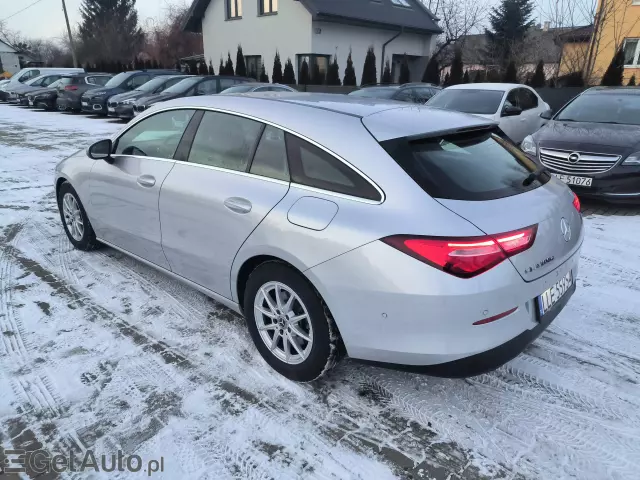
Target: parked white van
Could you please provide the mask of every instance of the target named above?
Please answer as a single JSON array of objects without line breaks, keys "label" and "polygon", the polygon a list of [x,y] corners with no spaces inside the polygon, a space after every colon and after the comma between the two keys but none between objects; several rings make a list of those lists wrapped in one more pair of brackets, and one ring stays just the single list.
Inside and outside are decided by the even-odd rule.
[{"label": "parked white van", "polygon": [[1,86],[0,85],[0,90],[5,90],[10,89],[36,77],[46,74],[55,74],[84,73],[84,68],[60,68],[30,67],[28,68],[24,68],[11,77],[8,82]]}]

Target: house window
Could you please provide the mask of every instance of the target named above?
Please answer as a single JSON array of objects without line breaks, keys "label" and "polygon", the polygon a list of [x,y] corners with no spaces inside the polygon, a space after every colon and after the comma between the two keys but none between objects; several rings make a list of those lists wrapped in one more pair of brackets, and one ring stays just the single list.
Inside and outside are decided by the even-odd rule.
[{"label": "house window", "polygon": [[278,0],[258,0],[259,4],[259,11],[260,15],[276,14],[278,10]]},{"label": "house window", "polygon": [[300,80],[300,73],[304,60],[308,61],[309,71],[310,84],[325,84],[326,76],[330,59],[330,55],[304,54],[300,54],[297,56],[298,60],[298,80]]},{"label": "house window", "polygon": [[625,66],[635,66],[640,65],[640,62],[638,57],[640,52],[639,45],[640,47],[640,39],[636,38],[627,38],[624,42],[624,62]]},{"label": "house window", "polygon": [[227,6],[227,19],[240,18],[242,17],[242,0],[226,0]]},{"label": "house window", "polygon": [[261,56],[257,55],[249,55],[245,56],[245,60],[247,75],[249,77],[258,79],[262,63]]}]

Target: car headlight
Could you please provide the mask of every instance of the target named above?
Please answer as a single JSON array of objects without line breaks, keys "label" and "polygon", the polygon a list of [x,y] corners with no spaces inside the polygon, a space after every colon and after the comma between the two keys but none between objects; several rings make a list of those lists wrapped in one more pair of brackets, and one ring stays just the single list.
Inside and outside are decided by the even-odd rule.
[{"label": "car headlight", "polygon": [[623,162],[622,165],[625,165],[640,166],[640,152],[635,152],[627,157]]},{"label": "car headlight", "polygon": [[525,137],[521,144],[521,149],[526,153],[535,156],[537,156],[537,147],[531,135],[527,135],[529,136]]}]

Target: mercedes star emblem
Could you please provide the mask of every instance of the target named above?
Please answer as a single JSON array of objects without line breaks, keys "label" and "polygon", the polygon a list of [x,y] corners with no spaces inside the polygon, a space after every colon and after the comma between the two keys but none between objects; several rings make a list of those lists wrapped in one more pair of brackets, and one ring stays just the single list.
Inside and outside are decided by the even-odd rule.
[{"label": "mercedes star emblem", "polygon": [[569,224],[565,218],[562,218],[560,223],[561,231],[563,237],[566,242],[570,241],[572,233],[571,228]]}]

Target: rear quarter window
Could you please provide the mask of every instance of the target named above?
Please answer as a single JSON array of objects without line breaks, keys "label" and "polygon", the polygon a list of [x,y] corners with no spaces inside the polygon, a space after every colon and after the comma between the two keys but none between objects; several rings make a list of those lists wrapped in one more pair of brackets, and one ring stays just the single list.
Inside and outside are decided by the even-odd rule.
[{"label": "rear quarter window", "polygon": [[417,140],[402,138],[380,143],[388,153],[423,190],[434,198],[475,201],[497,199],[522,193],[539,187],[551,178],[545,174],[527,186],[523,184],[529,175],[537,169],[536,164],[496,131],[485,131],[461,133]]}]

